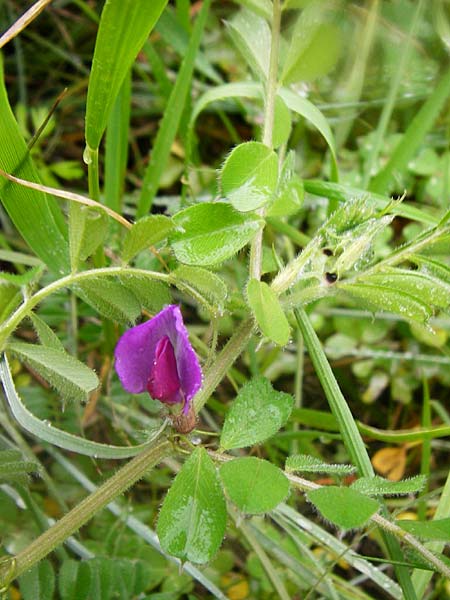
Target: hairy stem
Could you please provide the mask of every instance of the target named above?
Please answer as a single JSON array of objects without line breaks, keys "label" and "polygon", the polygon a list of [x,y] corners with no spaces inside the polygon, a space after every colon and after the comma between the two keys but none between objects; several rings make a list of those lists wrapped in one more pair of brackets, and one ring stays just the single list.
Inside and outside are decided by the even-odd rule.
[{"label": "hairy stem", "polygon": [[[133,459],[124,466],[102,485],[12,559],[10,564],[14,564],[14,578],[19,576],[45,557],[92,518],[96,513],[129,488],[140,479],[152,468],[173,452],[173,445],[167,440],[163,440],[156,445],[147,449]],[[0,581],[0,587],[8,582]]]}]

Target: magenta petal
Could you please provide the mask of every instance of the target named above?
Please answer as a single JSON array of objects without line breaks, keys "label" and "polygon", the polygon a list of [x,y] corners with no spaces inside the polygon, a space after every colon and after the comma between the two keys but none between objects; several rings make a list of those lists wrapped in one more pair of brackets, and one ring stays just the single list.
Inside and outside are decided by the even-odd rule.
[{"label": "magenta petal", "polygon": [[[158,345],[163,338],[167,337],[172,345],[180,387],[180,402],[184,402],[183,413],[188,414],[191,399],[201,387],[202,373],[197,357],[189,341],[188,333],[184,325],[180,309],[175,305],[169,305],[149,321],[127,330],[119,340],[115,350],[116,370],[123,386],[128,392],[137,394],[146,391],[151,376],[159,378],[160,374],[152,371]],[[173,372],[163,360],[160,365],[160,370],[167,369],[173,380]]]},{"label": "magenta petal", "polygon": [[157,399],[165,403],[174,404],[183,401],[180,391],[180,383],[178,375],[176,361],[173,347],[168,337],[164,336],[158,343],[156,347],[155,356],[147,386],[148,391],[153,399]]}]

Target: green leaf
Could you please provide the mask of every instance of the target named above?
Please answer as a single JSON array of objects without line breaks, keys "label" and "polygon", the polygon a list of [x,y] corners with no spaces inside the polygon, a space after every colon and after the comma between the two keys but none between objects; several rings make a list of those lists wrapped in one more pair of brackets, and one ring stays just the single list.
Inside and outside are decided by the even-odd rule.
[{"label": "green leaf", "polygon": [[101,278],[94,279],[77,283],[72,286],[77,295],[90,305],[100,314],[111,320],[123,323],[134,323],[141,313],[141,307],[135,295],[129,290],[121,285],[117,280]]},{"label": "green leaf", "polygon": [[300,81],[311,81],[326,74],[335,66],[342,49],[342,37],[341,30],[330,21],[329,15],[331,4],[322,0],[316,0],[308,4],[300,13],[293,30],[289,35],[290,43],[287,53],[281,79],[283,83],[288,84]]},{"label": "green leaf", "polygon": [[220,475],[227,494],[231,500],[242,512],[250,514],[258,514],[265,513],[273,509],[286,498],[289,492],[289,481],[281,470],[267,461],[252,457],[245,457],[232,460],[221,465],[220,470]]},{"label": "green leaf", "polygon": [[170,242],[176,257],[180,262],[191,265],[206,266],[218,264],[231,257],[246,244],[250,241],[264,223],[260,218],[251,214],[244,215],[236,211],[227,203],[219,202],[215,203],[202,203],[185,209],[174,215],[173,219],[179,230],[171,235]]},{"label": "green leaf", "polygon": [[444,263],[421,255],[415,255],[411,257],[411,260],[422,268],[421,272],[428,274],[450,285],[450,267]]},{"label": "green leaf", "polygon": [[410,295],[424,303],[441,308],[446,308],[450,303],[450,284],[441,281],[437,278],[425,272],[412,271],[407,269],[395,268],[388,268],[381,272],[358,276],[358,282],[387,287]]},{"label": "green leaf", "polygon": [[0,282],[7,282],[13,284],[18,287],[26,286],[34,283],[38,281],[43,271],[43,265],[39,265],[20,273],[12,273],[0,271]]},{"label": "green leaf", "polygon": [[120,283],[124,286],[135,296],[142,307],[151,313],[155,314],[159,312],[168,304],[172,303],[172,297],[168,285],[162,281],[153,280],[148,277],[125,273],[118,276]]},{"label": "green leaf", "polygon": [[29,481],[27,475],[32,472],[36,472],[38,469],[37,463],[24,460],[20,451],[16,450],[2,450],[0,453],[0,483],[16,482],[21,484],[25,484]]},{"label": "green leaf", "polygon": [[[97,600],[105,600],[112,597],[117,592],[116,579],[121,566],[121,561],[109,558],[110,557],[96,557],[88,562],[92,572],[92,579],[90,589],[90,595]],[[130,565],[130,570],[132,569],[132,565]]]},{"label": "green leaf", "polygon": [[269,285],[256,279],[251,279],[247,287],[248,302],[255,316],[257,322],[263,334],[277,344],[282,346],[288,343],[290,334],[290,327],[276,294]]},{"label": "green leaf", "polygon": [[278,148],[282,145],[287,143],[292,129],[292,117],[291,112],[282,98],[278,94],[275,99],[275,108],[272,139],[272,144],[274,148]]},{"label": "green leaf", "polygon": [[226,450],[245,447],[260,443],[273,436],[288,421],[293,405],[293,397],[288,394],[274,390],[269,380],[263,377],[256,377],[245,384],[240,390],[225,419],[220,440],[220,447]]},{"label": "green leaf", "polygon": [[[69,269],[69,259],[65,225],[61,210],[53,198],[48,198],[44,193],[7,181],[0,177],[0,199],[9,216],[25,241],[41,260],[53,271],[59,273],[66,273]],[[0,53],[0,168],[23,179],[39,183],[38,175],[9,104],[4,82],[2,58]]]},{"label": "green leaf", "polygon": [[226,505],[219,479],[214,465],[206,452],[203,448],[197,448],[185,463],[175,479],[165,499],[158,518],[157,531],[162,548],[168,553],[177,557],[184,561],[188,560],[192,562],[202,564],[210,561],[217,551],[222,541],[225,530],[226,520]]},{"label": "green leaf", "polygon": [[46,324],[44,320],[40,318],[37,314],[31,312],[29,316],[32,322],[34,330],[35,330],[38,336],[39,340],[43,346],[49,347],[61,352],[65,352],[64,347],[59,338],[50,327]]},{"label": "green leaf", "polygon": [[265,81],[268,75],[271,43],[271,31],[266,20],[253,12],[244,8],[238,11],[230,21],[225,21],[230,37],[246,62],[260,81]]},{"label": "green leaf", "polygon": [[72,271],[76,271],[81,263],[91,256],[104,240],[108,230],[108,220],[107,216],[104,212],[80,205],[74,202],[70,202],[69,213],[69,241],[71,264]]},{"label": "green leaf", "polygon": [[94,442],[66,432],[54,427],[48,422],[43,422],[32,414],[23,403],[16,391],[7,359],[4,354],[0,359],[0,378],[2,382],[8,404],[12,414],[19,424],[27,431],[38,438],[55,446],[77,453],[97,458],[116,459],[128,458],[138,454],[147,447],[148,443],[157,438],[164,428],[164,423],[155,430],[143,444],[132,446],[116,446]]},{"label": "green leaf", "polygon": [[313,503],[323,516],[323,517],[342,529],[351,529],[360,527],[364,525],[372,515],[376,513],[380,507],[379,502],[357,491],[347,487],[326,486],[321,488],[307,492],[306,496],[311,503]]},{"label": "green leaf", "polygon": [[281,88],[278,93],[288,108],[303,117],[315,126],[325,139],[330,150],[331,156],[331,177],[333,181],[338,181],[338,174],[336,146],[333,134],[328,122],[320,110],[312,103],[291,90],[285,88]]},{"label": "green leaf", "polygon": [[392,312],[410,320],[424,322],[428,320],[432,315],[432,309],[429,305],[422,302],[419,299],[401,291],[379,285],[344,283],[338,283],[339,289],[344,291],[350,296],[356,299],[370,309],[375,310]]},{"label": "green leaf", "polygon": [[47,560],[43,560],[19,577],[20,591],[24,600],[53,600],[54,596],[55,582],[55,576],[52,564]]},{"label": "green leaf", "polygon": [[262,143],[252,141],[241,144],[234,148],[227,158],[222,168],[220,176],[222,193],[237,210],[244,212],[250,211],[260,207],[268,202],[276,188],[278,177],[278,158],[275,152]]},{"label": "green leaf", "polygon": [[141,251],[167,238],[169,233],[174,229],[174,223],[169,217],[162,215],[149,215],[138,220],[127,233],[124,241],[124,245],[122,253],[122,258],[124,262],[128,262],[133,258]]},{"label": "green leaf", "polygon": [[381,193],[387,193],[396,176],[406,171],[409,163],[423,143],[426,135],[433,125],[450,93],[450,69],[434,88],[431,94],[420,110],[414,116],[401,140],[392,153],[386,165],[372,180],[369,187],[370,191]]},{"label": "green leaf", "polygon": [[290,151],[285,160],[282,167],[275,199],[272,205],[269,206],[266,213],[268,217],[288,216],[299,211],[303,203],[304,193],[304,187],[302,181],[296,172],[295,157],[295,153]]},{"label": "green leaf", "polygon": [[357,470],[354,466],[346,464],[332,464],[326,463],[317,458],[310,455],[300,454],[289,456],[286,460],[285,469],[289,472],[302,472],[306,473],[310,472],[315,473],[327,473],[340,476],[348,475],[353,473]]},{"label": "green leaf", "polygon": [[129,70],[125,77],[115,101],[111,109],[106,128],[104,171],[104,200],[105,204],[118,213],[122,213],[125,177],[128,155],[128,137],[130,121],[131,87],[131,70]]},{"label": "green leaf", "polygon": [[341,203],[346,203],[349,198],[363,198],[375,207],[383,210],[391,203],[390,213],[430,225],[436,225],[439,219],[431,214],[414,206],[411,206],[403,202],[399,203],[392,203],[390,197],[347,185],[319,180],[304,180],[305,191],[313,195],[321,197],[325,196],[331,200],[335,200]]},{"label": "green leaf", "polygon": [[196,57],[198,53],[211,2],[211,0],[204,0],[202,4],[192,31],[191,37],[168,102],[151,152],[149,164],[145,173],[137,209],[137,217],[142,217],[148,213],[158,189],[161,175],[165,170],[174,139],[177,133],[183,112],[186,106],[186,100],[191,89],[192,76]]},{"label": "green leaf", "polygon": [[0,280],[0,322],[4,322],[9,315],[17,306],[23,300],[23,296],[15,284],[9,284],[4,282]]},{"label": "green leaf", "polygon": [[421,539],[428,541],[442,541],[447,543],[450,539],[450,518],[445,518],[443,519],[437,519],[430,521],[401,520],[397,520],[396,524],[409,533]]},{"label": "green leaf", "polygon": [[95,373],[84,364],[65,352],[54,348],[19,342],[13,342],[8,345],[8,350],[33,368],[60,393],[63,398],[76,400],[82,402],[88,400],[89,394],[99,386],[99,381]]},{"label": "green leaf", "polygon": [[93,150],[98,149],[111,111],[123,81],[138,53],[158,19],[168,0],[153,0],[149,2],[145,0],[108,0],[103,8],[96,42],[89,81],[86,111],[86,141],[89,148]]},{"label": "green leaf", "polygon": [[59,572],[58,582],[59,592],[62,600],[88,600],[92,581],[92,571],[90,561],[78,561],[70,559],[63,562]]},{"label": "green leaf", "polygon": [[362,477],[356,480],[350,487],[368,496],[387,495],[400,495],[416,493],[422,490],[426,484],[428,478],[424,475],[420,475],[401,481],[391,481],[378,476],[370,477]]},{"label": "green leaf", "polygon": [[207,299],[217,311],[221,312],[224,308],[228,293],[227,287],[224,281],[217,275],[206,269],[199,267],[194,267],[182,265],[170,273],[170,278],[174,285],[185,290],[189,293],[189,289],[192,288]]}]

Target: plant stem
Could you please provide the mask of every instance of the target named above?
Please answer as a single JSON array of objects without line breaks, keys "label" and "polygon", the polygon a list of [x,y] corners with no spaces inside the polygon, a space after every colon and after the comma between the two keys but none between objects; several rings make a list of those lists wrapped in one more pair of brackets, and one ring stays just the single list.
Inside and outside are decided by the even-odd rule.
[{"label": "plant stem", "polygon": [[[279,42],[280,38],[281,6],[280,0],[273,0],[272,27],[269,69],[266,90],[264,122],[262,141],[267,147],[272,148],[273,128],[274,123],[275,103],[277,90],[278,68]],[[255,278],[259,280],[261,276],[263,229],[260,229],[252,241],[250,252],[250,278]],[[264,215],[264,208],[257,212],[262,216]]]},{"label": "plant stem", "polygon": [[[173,445],[167,440],[163,440],[157,445],[147,449],[133,459],[124,466],[102,485],[23,550],[13,559],[15,563],[14,578],[19,576],[32,567],[51,552],[93,517],[92,516],[107,505],[118,496],[123,493],[146,474],[145,473],[173,452]],[[4,583],[0,580],[0,586]]]},{"label": "plant stem", "polygon": [[98,161],[99,157],[98,149],[95,150],[89,149],[88,176],[89,195],[94,201],[99,202],[100,198],[99,170],[99,165]]},{"label": "plant stem", "polygon": [[195,395],[194,402],[195,412],[198,413],[207,401],[228,370],[246,347],[252,335],[254,328],[254,321],[250,318],[241,323],[235,334],[229,340],[218,356],[206,375],[201,390]]},{"label": "plant stem", "polygon": [[[450,577],[450,568],[442,561],[431,552],[416,538],[402,529],[396,524],[375,512],[368,520],[378,526],[385,531],[391,533],[396,537],[408,544],[424,557],[429,562],[435,567],[437,571],[446,577]],[[297,488],[304,492],[315,490],[325,487],[314,482],[297,476],[291,473],[285,471],[284,474],[289,481]],[[227,463],[236,457],[226,454],[208,450],[209,456],[215,461],[222,463]]]},{"label": "plant stem", "polygon": [[126,267],[107,267],[109,268],[94,269],[71,274],[53,282],[25,300],[8,319],[0,327],[0,352],[6,340],[23,319],[28,315],[31,310],[46,298],[57,291],[81,281],[87,280],[94,277],[111,277],[119,275],[136,275],[169,283],[169,275],[162,273]]}]

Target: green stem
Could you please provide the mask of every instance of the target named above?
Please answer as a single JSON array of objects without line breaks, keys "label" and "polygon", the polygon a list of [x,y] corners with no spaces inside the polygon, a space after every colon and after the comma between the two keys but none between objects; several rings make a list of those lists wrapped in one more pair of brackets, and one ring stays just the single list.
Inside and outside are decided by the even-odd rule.
[{"label": "green stem", "polygon": [[75,283],[93,278],[104,277],[110,277],[118,275],[136,275],[165,282],[169,282],[169,275],[162,273],[126,267],[109,267],[107,268],[95,269],[72,274],[66,276],[56,281],[41,289],[35,294],[24,301],[9,318],[0,327],[0,350],[4,348],[4,344],[9,336],[19,324],[29,313],[32,309],[50,295]]},{"label": "green stem", "polygon": [[[346,401],[342,394],[319,340],[306,313],[303,309],[295,309],[294,313],[299,329],[303,336],[311,358],[314,368],[323,388],[331,409],[337,421],[346,448],[352,461],[362,476],[373,477],[374,471],[363,441]],[[412,600],[416,598],[408,570],[404,567],[397,565],[395,570],[405,596],[405,600]],[[396,538],[385,531],[383,538],[387,548],[388,554],[393,560],[402,562],[403,558],[400,546]]]},{"label": "green stem", "polygon": [[[93,517],[92,516],[129,488],[140,479],[152,468],[173,451],[172,444],[165,439],[157,445],[144,451],[129,462],[95,491],[74,508],[12,559],[15,563],[14,578],[19,576],[45,557]],[[0,581],[0,586],[5,582]]]},{"label": "green stem", "polygon": [[304,309],[295,309],[294,313],[298,327],[303,337],[316,373],[324,391],[332,412],[336,419],[346,448],[352,462],[358,469],[361,476],[371,477],[375,474],[362,439],[350,410],[337,382],[318,338]]},{"label": "green stem", "polygon": [[201,389],[194,398],[194,402],[195,412],[198,413],[207,401],[228,370],[239,356],[247,345],[252,335],[254,328],[254,323],[252,319],[248,319],[243,322],[235,333],[229,340],[221,352],[216,358],[214,363],[209,370],[206,375]]},{"label": "green stem", "polygon": [[100,199],[99,169],[99,163],[98,161],[99,157],[98,150],[89,149],[88,166],[88,176],[89,196],[98,203]]},{"label": "green stem", "polygon": [[[277,90],[279,45],[280,37],[281,9],[281,5],[280,0],[273,0],[272,27],[269,69],[266,90],[264,120],[262,143],[272,149],[273,127],[274,123],[275,103]],[[250,252],[250,278],[255,278],[259,280],[261,277],[262,251],[263,229],[260,229],[252,241]],[[265,211],[261,209],[259,213],[262,217]]]}]

